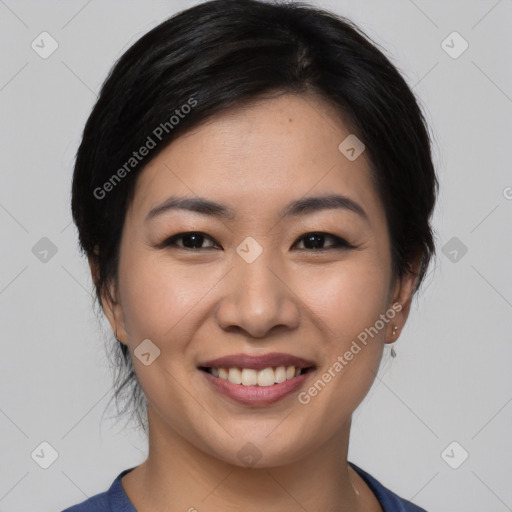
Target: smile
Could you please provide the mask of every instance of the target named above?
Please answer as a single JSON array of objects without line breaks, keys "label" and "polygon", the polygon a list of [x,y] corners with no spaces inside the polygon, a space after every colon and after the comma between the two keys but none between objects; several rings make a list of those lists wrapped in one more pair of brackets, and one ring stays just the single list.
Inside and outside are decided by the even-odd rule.
[{"label": "smile", "polygon": [[263,369],[259,371],[251,368],[213,368],[207,367],[199,369],[207,372],[215,377],[236,385],[265,387],[272,386],[291,380],[312,370],[314,367],[303,368],[292,366],[280,366],[275,368],[269,367]]},{"label": "smile", "polygon": [[225,356],[212,360],[201,362],[197,367],[203,376],[208,387],[216,393],[223,395],[240,404],[253,407],[269,405],[285,398],[293,393],[298,392],[304,384],[316,371],[317,367],[313,361],[283,353],[269,353],[261,355],[240,354]]}]

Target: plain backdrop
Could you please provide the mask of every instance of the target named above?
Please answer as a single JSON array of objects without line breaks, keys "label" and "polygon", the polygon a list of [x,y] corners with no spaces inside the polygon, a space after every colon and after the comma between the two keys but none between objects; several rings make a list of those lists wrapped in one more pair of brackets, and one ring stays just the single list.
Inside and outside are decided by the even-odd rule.
[{"label": "plain backdrop", "polygon": [[[512,272],[512,170],[511,133],[512,103],[512,1],[430,1],[424,0],[362,1],[333,0],[316,3],[354,20],[383,48],[420,98],[435,139],[435,160],[442,188],[434,219],[438,254],[396,347],[397,359],[391,359],[386,351],[381,370],[369,395],[355,413],[349,458],[397,493],[430,511],[500,512],[512,509]],[[92,305],[92,285],[86,260],[77,251],[77,235],[70,213],[70,187],[74,158],[84,125],[102,83],[115,60],[142,35],[172,14],[196,3],[176,0],[160,1],[40,1],[0,0],[0,216],[1,236],[0,299],[0,511],[57,511],[107,489],[120,471],[145,460],[146,440],[135,429],[116,424],[105,407],[111,395],[112,379],[105,348],[107,323],[97,320]],[[48,52],[53,44],[59,47],[45,59],[41,55],[43,45]],[[46,470],[40,465],[55,459]]]}]

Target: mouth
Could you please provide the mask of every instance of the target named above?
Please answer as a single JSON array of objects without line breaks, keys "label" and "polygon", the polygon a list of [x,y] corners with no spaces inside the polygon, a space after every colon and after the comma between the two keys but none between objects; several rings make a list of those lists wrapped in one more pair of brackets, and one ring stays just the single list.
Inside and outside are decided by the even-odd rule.
[{"label": "mouth", "polygon": [[229,368],[219,367],[199,367],[200,370],[209,374],[216,378],[226,381],[236,385],[265,387],[277,385],[295,378],[315,370],[316,366],[302,367],[298,367],[291,365],[289,366],[267,367],[260,370],[249,368],[243,368],[233,367]]},{"label": "mouth", "polygon": [[202,362],[198,367],[214,390],[226,396],[239,403],[254,406],[270,404],[282,399],[300,388],[309,377],[313,374],[317,367],[313,362],[287,354],[274,353],[261,356],[252,356],[244,354],[223,357],[210,361]]}]

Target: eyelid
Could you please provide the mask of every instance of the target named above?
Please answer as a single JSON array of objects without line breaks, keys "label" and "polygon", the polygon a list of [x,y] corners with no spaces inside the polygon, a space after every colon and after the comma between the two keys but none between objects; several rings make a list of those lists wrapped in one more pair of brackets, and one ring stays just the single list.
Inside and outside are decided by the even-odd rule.
[{"label": "eyelid", "polygon": [[334,234],[326,232],[320,231],[311,231],[301,235],[294,244],[295,245],[300,242],[309,235],[320,235],[334,240],[335,244],[331,247],[316,249],[300,249],[302,250],[312,252],[320,252],[339,249],[354,249],[357,247],[350,243],[344,238]]},{"label": "eyelid", "polygon": [[[306,248],[298,250],[310,252],[323,252],[333,250],[354,249],[358,247],[350,243],[345,239],[337,235],[331,233],[320,231],[311,231],[304,233],[297,238],[292,247],[303,241],[308,235],[320,235],[331,239],[335,242],[331,247],[315,249],[308,249]],[[206,247],[194,249],[180,246],[176,244],[176,240],[182,239],[184,236],[192,234],[196,235],[200,235],[206,239],[210,240],[215,246],[220,246],[212,236],[200,231],[186,231],[178,233],[167,238],[155,246],[157,248],[167,248],[172,247],[191,252],[197,252],[207,250],[215,249],[215,247]]]},{"label": "eyelid", "polygon": [[186,232],[181,232],[166,238],[161,242],[154,246],[159,249],[162,248],[175,247],[175,248],[187,251],[195,251],[208,250],[214,247],[209,247],[196,249],[192,249],[180,246],[175,243],[177,239],[178,240],[182,238],[187,235],[193,234],[196,235],[200,235],[205,238],[210,240],[214,245],[219,245],[212,237],[203,232],[199,231],[184,231]]}]

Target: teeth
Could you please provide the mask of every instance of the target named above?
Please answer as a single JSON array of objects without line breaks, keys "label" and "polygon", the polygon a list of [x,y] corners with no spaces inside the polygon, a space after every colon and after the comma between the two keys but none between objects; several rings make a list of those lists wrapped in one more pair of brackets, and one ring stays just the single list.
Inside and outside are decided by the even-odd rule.
[{"label": "teeth", "polygon": [[242,382],[242,372],[237,368],[230,368],[228,374],[228,381],[234,384],[241,384]]},{"label": "teeth", "polygon": [[276,369],[274,373],[275,373],[275,382],[278,383],[284,382],[286,379],[286,368],[282,366],[277,368]]},{"label": "teeth", "polygon": [[258,377],[258,373],[256,370],[250,369],[243,369],[241,373],[241,383],[246,386],[252,385],[256,385],[257,383]]},{"label": "teeth", "polygon": [[258,386],[269,386],[274,384],[275,382],[275,374],[273,369],[271,368],[266,368],[258,372],[257,378],[257,382]]},{"label": "teeth", "polygon": [[284,365],[276,368],[269,367],[259,371],[253,369],[225,368],[211,368],[211,373],[222,380],[226,380],[234,384],[239,384],[247,386],[269,386],[289,380],[300,375],[302,370],[293,366],[284,367]]}]

